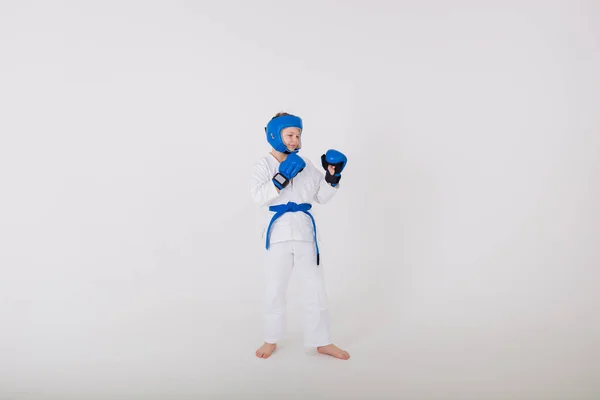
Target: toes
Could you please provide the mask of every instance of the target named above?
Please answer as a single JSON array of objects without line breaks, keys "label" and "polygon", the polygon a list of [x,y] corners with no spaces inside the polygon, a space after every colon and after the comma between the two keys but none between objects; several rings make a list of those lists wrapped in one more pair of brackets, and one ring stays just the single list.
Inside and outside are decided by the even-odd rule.
[{"label": "toes", "polygon": [[272,354],[276,347],[276,346],[277,345],[268,343],[264,342],[266,343],[258,349],[255,353],[257,357],[265,359],[269,357]]}]

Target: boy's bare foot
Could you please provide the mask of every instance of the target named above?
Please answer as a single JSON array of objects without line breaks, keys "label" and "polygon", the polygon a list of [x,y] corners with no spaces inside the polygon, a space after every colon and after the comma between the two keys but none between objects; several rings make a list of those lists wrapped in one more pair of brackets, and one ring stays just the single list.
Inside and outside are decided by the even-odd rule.
[{"label": "boy's bare foot", "polygon": [[276,348],[276,344],[272,344],[265,342],[256,352],[256,356],[260,358],[264,358],[265,359],[269,357],[275,349]]},{"label": "boy's bare foot", "polygon": [[330,344],[326,346],[317,347],[317,350],[319,353],[328,355],[341,359],[346,360],[350,358],[350,357],[349,353],[339,348],[333,344]]}]

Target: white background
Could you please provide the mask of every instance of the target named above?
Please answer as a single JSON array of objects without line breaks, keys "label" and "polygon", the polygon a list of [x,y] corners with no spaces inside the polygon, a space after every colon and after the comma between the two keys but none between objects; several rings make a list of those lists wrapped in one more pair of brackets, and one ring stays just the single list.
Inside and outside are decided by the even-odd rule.
[{"label": "white background", "polygon": [[[161,1],[32,2],[1,0],[0,15],[0,399],[8,399],[503,399],[598,399],[600,395],[599,239],[600,129],[600,7],[596,1],[205,1]],[[278,110],[299,114],[305,121],[302,154],[318,165],[320,154],[333,147],[349,156],[341,191],[327,206],[315,206],[336,343],[351,353],[349,362],[321,356],[302,347],[300,299],[294,279],[289,292],[289,333],[271,359],[258,360],[253,353],[261,343],[262,244],[257,208],[250,200],[249,179],[254,161],[270,151],[262,129]]]}]

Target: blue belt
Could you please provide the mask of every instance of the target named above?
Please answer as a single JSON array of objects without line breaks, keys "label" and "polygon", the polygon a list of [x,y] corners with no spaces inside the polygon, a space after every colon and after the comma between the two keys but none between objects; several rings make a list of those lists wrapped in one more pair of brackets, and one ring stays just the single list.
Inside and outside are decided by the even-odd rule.
[{"label": "blue belt", "polygon": [[313,217],[309,211],[312,207],[312,205],[308,203],[297,204],[293,202],[289,202],[286,204],[282,204],[269,207],[269,210],[275,212],[273,216],[267,229],[266,236],[266,249],[269,250],[270,235],[270,231],[272,226],[274,222],[284,214],[288,212],[297,212],[299,211],[304,213],[310,217],[313,225],[314,238],[316,247],[317,261],[317,265],[319,265],[320,257],[316,234],[316,225],[315,221]]}]

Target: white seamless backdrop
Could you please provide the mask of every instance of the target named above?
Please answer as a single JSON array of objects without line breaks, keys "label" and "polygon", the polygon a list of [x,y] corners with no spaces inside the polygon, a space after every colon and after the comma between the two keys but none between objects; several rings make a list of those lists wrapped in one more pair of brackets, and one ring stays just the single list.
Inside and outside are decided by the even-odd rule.
[{"label": "white seamless backdrop", "polygon": [[[593,1],[251,1],[1,1],[0,8],[0,399],[473,399],[598,399],[600,395],[599,241],[600,123],[600,7]],[[261,259],[264,249],[257,206],[250,200],[249,179],[254,161],[270,151],[262,128],[277,111],[290,111],[305,119],[302,154],[319,166],[320,154],[333,147],[349,157],[339,195],[325,206],[315,205],[336,344],[351,352],[348,362],[321,356],[301,346],[301,307],[297,282],[292,280],[289,293],[289,332],[272,358],[259,361],[253,352],[261,343]]]}]

